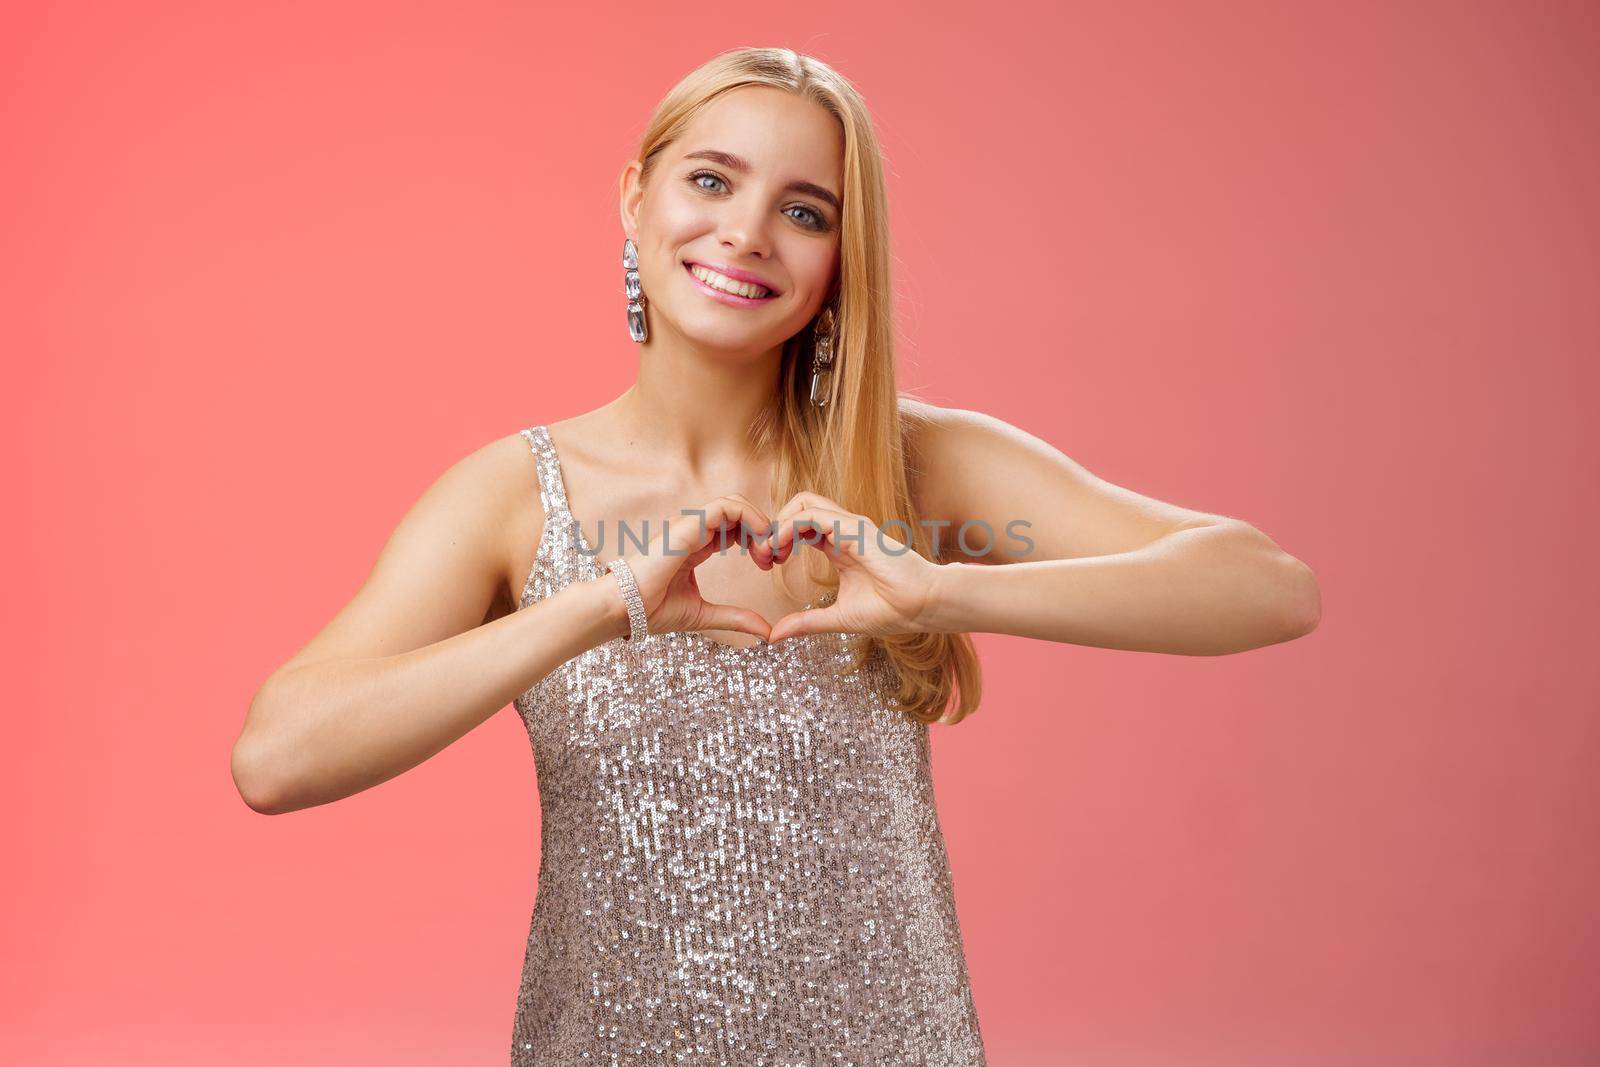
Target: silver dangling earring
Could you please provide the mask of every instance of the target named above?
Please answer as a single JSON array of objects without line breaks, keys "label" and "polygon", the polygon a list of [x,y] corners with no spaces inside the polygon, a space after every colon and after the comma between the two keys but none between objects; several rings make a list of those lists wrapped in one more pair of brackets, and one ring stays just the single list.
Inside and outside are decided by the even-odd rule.
[{"label": "silver dangling earring", "polygon": [[813,374],[811,384],[810,399],[813,406],[822,407],[828,403],[828,392],[831,385],[835,318],[831,304],[818,318],[814,330]]},{"label": "silver dangling earring", "polygon": [[628,299],[627,314],[629,331],[633,341],[643,343],[647,338],[647,327],[644,309],[647,301],[642,291],[637,267],[638,263],[636,246],[631,238],[625,238],[623,264],[625,271],[625,293]]}]

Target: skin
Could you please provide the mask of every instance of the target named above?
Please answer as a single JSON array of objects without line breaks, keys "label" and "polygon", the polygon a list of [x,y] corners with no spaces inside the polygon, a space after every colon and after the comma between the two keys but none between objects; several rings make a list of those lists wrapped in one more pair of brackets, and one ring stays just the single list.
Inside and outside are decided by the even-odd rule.
[{"label": "skin", "polygon": [[[747,86],[713,100],[665,152],[647,188],[632,160],[619,177],[621,225],[638,246],[650,331],[633,385],[608,405],[550,425],[573,513],[602,561],[625,555],[640,585],[652,633],[684,629],[735,646],[817,632],[993,632],[1096,647],[1190,655],[1225,655],[1292,639],[1316,628],[1321,600],[1314,573],[1249,523],[1159,501],[1100,479],[1047,442],[987,414],[902,400],[902,409],[929,420],[912,443],[915,505],[925,521],[946,523],[945,544],[964,523],[982,523],[948,563],[904,552],[901,539],[813,492],[767,500],[770,464],[745,446],[742,430],[776,390],[782,342],[809,323],[833,291],[839,260],[839,214],[823,197],[787,188],[798,180],[841,194],[843,143],[836,121],[816,104],[775,89]],[[568,659],[629,632],[625,606],[612,576],[576,583],[522,610],[515,609],[544,530],[534,463],[525,439],[511,433],[461,458],[428,487],[395,529],[357,593],[311,640],[262,683],[233,749],[231,770],[245,803],[268,815],[328,803],[390,779],[449,746]],[[779,292],[757,309],[731,308],[707,296],[684,268],[685,261],[711,261],[753,271]],[[806,550],[827,552],[841,573],[838,599],[826,608],[802,610],[817,594],[786,561]],[[732,153],[751,164],[748,171],[688,155],[707,148]],[[649,533],[649,550],[618,542],[617,521]],[[1024,556],[1006,524],[1020,516],[1033,547]],[[782,567],[787,591],[774,591],[768,570]]]}]

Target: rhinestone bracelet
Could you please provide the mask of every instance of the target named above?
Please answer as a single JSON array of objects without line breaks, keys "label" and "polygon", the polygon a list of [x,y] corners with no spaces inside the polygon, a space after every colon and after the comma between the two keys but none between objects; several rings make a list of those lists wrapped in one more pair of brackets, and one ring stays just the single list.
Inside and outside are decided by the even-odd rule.
[{"label": "rhinestone bracelet", "polygon": [[605,571],[614,575],[627,607],[630,626],[630,632],[623,640],[642,641],[648,632],[646,614],[641,594],[629,565],[623,558],[619,557],[606,564]]}]

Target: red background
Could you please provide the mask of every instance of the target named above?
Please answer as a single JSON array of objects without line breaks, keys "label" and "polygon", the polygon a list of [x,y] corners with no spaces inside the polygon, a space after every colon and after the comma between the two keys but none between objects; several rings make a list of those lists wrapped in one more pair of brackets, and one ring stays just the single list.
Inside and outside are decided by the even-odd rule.
[{"label": "red background", "polygon": [[1573,1065],[1600,1060],[1596,757],[1594,357],[1600,352],[1596,7],[1586,4],[877,5],[322,3],[11,4],[0,27],[4,335],[8,480],[5,733],[0,781],[10,871],[2,884],[4,1060],[30,1064],[504,1063],[538,860],[534,762],[509,708],[414,772],[334,805],[270,819],[247,810],[229,780],[228,752],[255,687],[353,593],[396,520],[446,465],[492,438],[594,407],[626,387],[638,356],[625,330],[615,179],[661,93],[704,58],[735,44],[786,44],[835,62],[873,107],[889,161],[904,383],[933,402],[988,411],[1044,437],[1100,475],[1158,497],[1251,520],[1319,573],[1325,618],[1307,640],[1216,659],[1123,653],[982,634],[987,700],[967,724],[935,730],[936,775],[979,1012],[994,1065]]}]

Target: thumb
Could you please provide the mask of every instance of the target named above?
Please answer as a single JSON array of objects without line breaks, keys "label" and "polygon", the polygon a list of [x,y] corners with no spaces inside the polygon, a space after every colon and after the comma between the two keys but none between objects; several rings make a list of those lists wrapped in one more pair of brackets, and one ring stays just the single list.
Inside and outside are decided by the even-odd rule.
[{"label": "thumb", "polygon": [[732,605],[707,602],[701,613],[702,622],[698,629],[711,630],[726,630],[748,633],[770,642],[769,627],[764,617],[753,610]]},{"label": "thumb", "polygon": [[841,626],[836,605],[809,609],[789,614],[779,619],[771,628],[770,641],[775,642],[796,636],[814,633],[839,632]]}]

